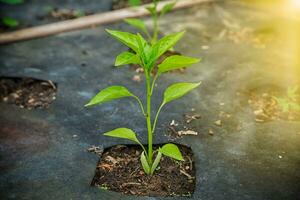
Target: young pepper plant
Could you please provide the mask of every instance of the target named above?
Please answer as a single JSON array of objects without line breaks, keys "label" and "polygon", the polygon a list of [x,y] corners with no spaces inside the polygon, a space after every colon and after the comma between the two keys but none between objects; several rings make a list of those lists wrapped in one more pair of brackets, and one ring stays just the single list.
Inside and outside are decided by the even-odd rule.
[{"label": "young pepper plant", "polygon": [[[5,16],[0,19],[0,24],[2,24],[7,27],[12,28],[17,27],[19,25],[19,21],[13,18],[6,16]],[[6,3],[4,4],[14,5],[23,3],[23,0],[0,0],[0,3]]]},{"label": "young pepper plant", "polygon": [[153,27],[153,31],[152,36],[149,32],[145,24],[142,20],[134,18],[129,18],[124,20],[125,22],[134,27],[138,29],[144,33],[147,37],[148,41],[152,43],[152,44],[156,42],[158,38],[159,30],[159,19],[172,10],[176,3],[176,1],[167,4],[166,3],[159,13],[158,8],[158,4],[159,0],[153,0],[153,1],[152,5],[151,5],[146,8],[149,12],[151,16],[152,20]]},{"label": "young pepper plant", "polygon": [[282,111],[283,112],[298,111],[296,112],[300,111],[299,97],[298,92],[298,86],[293,86],[289,87],[288,88],[285,97],[274,97],[277,102],[277,103],[279,107]]},{"label": "young pepper plant", "polygon": [[[146,79],[146,110],[140,99],[126,88],[122,86],[112,86],[102,90],[85,105],[90,106],[99,105],[109,101],[127,97],[131,97],[137,101],[146,120],[148,135],[148,149],[139,141],[135,133],[131,129],[125,128],[118,128],[103,134],[106,136],[128,139],[140,145],[143,150],[140,159],[144,170],[146,174],[152,175],[159,163],[162,155],[181,161],[183,160],[181,153],[177,146],[173,144],[166,144],[154,152],[153,149],[153,136],[158,118],[158,117],[163,106],[170,102],[183,96],[200,85],[200,83],[177,83],[170,86],[165,90],[163,100],[153,120],[151,113],[151,99],[154,89],[155,82],[159,76],[166,72],[183,67],[187,67],[200,61],[199,59],[178,55],[171,56],[165,59],[162,63],[155,67],[156,60],[169,49],[175,45],[181,38],[184,34],[184,32],[168,35],[153,44],[149,44],[140,34],[133,34],[126,32],[111,30],[107,30],[107,32],[122,43],[129,47],[134,52],[124,52],[117,56],[114,66],[118,66],[130,64],[138,64],[143,68]],[[151,72],[157,66],[157,73],[153,76],[151,76]],[[156,155],[155,159],[152,158]]]}]

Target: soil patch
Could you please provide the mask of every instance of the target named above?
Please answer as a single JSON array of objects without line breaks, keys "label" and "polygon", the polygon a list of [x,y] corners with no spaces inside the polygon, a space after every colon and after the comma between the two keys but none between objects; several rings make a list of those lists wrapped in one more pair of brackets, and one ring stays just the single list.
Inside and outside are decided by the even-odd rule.
[{"label": "soil patch", "polygon": [[250,95],[250,99],[249,97],[248,103],[251,107],[255,116],[255,121],[258,122],[266,122],[276,120],[283,120],[296,121],[300,120],[300,111],[295,110],[283,111],[281,107],[276,99],[277,93],[273,92],[269,92],[259,93],[251,92]]},{"label": "soil patch", "polygon": [[3,102],[11,104],[15,104],[22,108],[32,109],[33,108],[47,108],[52,102],[56,97],[56,92],[57,88],[56,84],[49,80],[47,81],[30,78],[16,78],[0,77],[0,102]]},{"label": "soil patch", "polygon": [[[195,185],[195,168],[193,160],[193,153],[191,148],[182,145],[178,145],[185,161],[179,162],[167,157],[163,156],[158,168],[152,176],[145,175],[140,162],[140,155],[142,151],[140,147],[135,145],[126,146],[122,145],[118,145],[113,147],[106,149],[97,165],[96,172],[92,182],[92,186],[99,186],[99,188],[120,192],[125,194],[143,196],[191,196],[194,191]],[[154,150],[158,148],[158,146],[154,146]]]}]

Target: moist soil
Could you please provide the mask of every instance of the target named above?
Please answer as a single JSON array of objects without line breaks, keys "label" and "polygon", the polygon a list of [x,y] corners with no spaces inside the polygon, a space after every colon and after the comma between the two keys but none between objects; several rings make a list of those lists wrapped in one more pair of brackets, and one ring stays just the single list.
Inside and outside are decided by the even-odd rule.
[{"label": "moist soil", "polygon": [[[130,146],[118,145],[105,150],[104,152],[99,162],[98,162],[95,175],[92,181],[92,186],[97,186],[101,188],[130,195],[147,196],[191,196],[194,191],[195,185],[195,168],[193,158],[193,153],[191,148],[182,145],[178,145],[184,158],[184,162],[179,162],[167,157],[163,156],[158,168],[152,176],[148,176],[144,172],[140,162],[140,155],[142,151],[140,147],[134,145]],[[154,150],[158,148],[158,146],[154,146]]]},{"label": "moist soil", "polygon": [[47,81],[39,80],[31,78],[16,78],[0,77],[0,102],[3,102],[11,104],[15,104],[22,108],[32,109],[33,108],[47,108],[56,97],[56,86],[51,80]]},{"label": "moist soil", "polygon": [[[115,10],[125,8],[130,6],[129,1],[130,0],[113,0],[112,5],[112,10]],[[152,3],[152,0],[141,0],[141,4],[147,4]]]}]

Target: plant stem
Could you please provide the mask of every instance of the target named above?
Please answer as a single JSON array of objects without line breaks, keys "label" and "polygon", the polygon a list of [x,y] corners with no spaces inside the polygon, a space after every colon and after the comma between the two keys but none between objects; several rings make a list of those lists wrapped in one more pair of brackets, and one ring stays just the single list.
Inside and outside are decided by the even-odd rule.
[{"label": "plant stem", "polygon": [[153,44],[157,41],[158,35],[158,18],[157,5],[157,1],[154,1],[154,7],[155,11],[153,17],[152,15],[153,21],[153,33],[152,44]]},{"label": "plant stem", "polygon": [[148,38],[148,41],[152,41],[150,40],[152,39],[150,34],[147,30],[143,33],[145,33],[147,38]]},{"label": "plant stem", "polygon": [[140,106],[142,112],[145,117],[146,117],[146,114],[144,110],[144,107],[140,99],[136,96],[134,96],[134,97],[138,102]]},{"label": "plant stem", "polygon": [[146,72],[147,86],[147,113],[146,117],[148,133],[148,163],[151,167],[152,163],[153,150],[152,145],[152,135],[151,118],[151,80],[150,76],[148,72]]},{"label": "plant stem", "polygon": [[158,75],[156,74],[153,79],[152,81],[151,92],[151,96],[152,96],[155,84],[156,81],[158,77]]},{"label": "plant stem", "polygon": [[148,156],[147,152],[143,144],[138,141],[138,143],[142,148],[146,155],[147,158]]},{"label": "plant stem", "polygon": [[158,22],[157,17],[157,13],[154,17],[154,28],[153,39],[152,43],[154,44],[157,40],[158,34],[158,24],[157,20]]},{"label": "plant stem", "polygon": [[156,126],[157,120],[160,112],[162,108],[162,107],[166,104],[162,103],[159,108],[156,114],[153,125],[152,129],[152,133],[154,133]]}]

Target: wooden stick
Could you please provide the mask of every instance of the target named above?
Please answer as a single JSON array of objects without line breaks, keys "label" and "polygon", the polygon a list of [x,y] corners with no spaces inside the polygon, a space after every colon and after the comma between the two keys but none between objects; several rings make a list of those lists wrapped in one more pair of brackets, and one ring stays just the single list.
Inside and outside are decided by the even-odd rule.
[{"label": "wooden stick", "polygon": [[[144,6],[126,8],[113,11],[102,13],[81,17],[76,19],[68,20],[63,21],[39,26],[15,31],[7,33],[0,34],[0,44],[10,43],[25,40],[48,36],[53,35],[64,32],[93,27],[96,25],[106,24],[115,22],[120,21],[126,18],[139,17],[149,15],[149,14],[145,7],[150,5],[142,5]],[[201,3],[212,2],[216,0],[182,0],[178,1],[173,10],[180,9],[190,7]],[[158,6],[158,10],[161,10],[164,5],[174,1],[166,1],[160,2]]]}]

